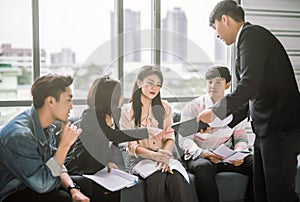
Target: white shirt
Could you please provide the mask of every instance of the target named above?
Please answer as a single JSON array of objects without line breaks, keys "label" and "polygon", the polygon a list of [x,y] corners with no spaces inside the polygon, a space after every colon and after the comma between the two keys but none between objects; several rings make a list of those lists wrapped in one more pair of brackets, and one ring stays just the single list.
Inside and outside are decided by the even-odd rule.
[{"label": "white shirt", "polygon": [[245,24],[244,25],[240,27],[238,32],[237,35],[235,43],[235,47],[237,47],[237,45],[240,35],[241,31]]}]

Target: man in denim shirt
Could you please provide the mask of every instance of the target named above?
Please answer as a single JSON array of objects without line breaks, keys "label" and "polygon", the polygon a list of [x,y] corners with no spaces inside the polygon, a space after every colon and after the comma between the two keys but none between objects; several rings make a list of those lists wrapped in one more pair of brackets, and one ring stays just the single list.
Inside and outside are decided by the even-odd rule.
[{"label": "man in denim shirt", "polygon": [[[64,161],[67,153],[71,146],[81,133],[81,129],[79,129],[68,121],[69,113],[73,106],[72,101],[72,92],[70,86],[74,80],[71,77],[54,74],[50,74],[37,79],[34,83],[31,89],[33,100],[33,106],[29,109],[18,115],[2,128],[0,135],[0,201],[8,202],[9,201],[71,201],[89,201],[89,198],[85,196],[67,173],[64,165]],[[56,149],[56,141],[54,135],[54,125],[51,124],[57,120],[64,122],[60,142]],[[70,195],[64,190],[57,189],[61,187],[68,190]]]}]

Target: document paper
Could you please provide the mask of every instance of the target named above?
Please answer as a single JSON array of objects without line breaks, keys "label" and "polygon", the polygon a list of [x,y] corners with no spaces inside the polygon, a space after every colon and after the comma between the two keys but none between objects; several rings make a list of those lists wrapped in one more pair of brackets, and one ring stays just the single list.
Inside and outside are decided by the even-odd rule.
[{"label": "document paper", "polygon": [[225,159],[224,158],[223,162],[228,162],[229,164],[231,160],[239,160],[244,158],[250,154],[250,152],[248,151],[236,151],[229,148],[223,144],[219,146],[219,147],[212,151],[212,152],[216,154],[224,157]]},{"label": "document paper", "polygon": [[[157,162],[154,161],[149,159],[145,159],[141,161],[138,164],[133,167],[133,171],[134,173],[139,175],[144,178],[146,178],[152,174],[160,169],[157,163]],[[173,170],[177,170],[186,180],[189,184],[189,178],[187,173],[185,169],[179,161],[175,159],[170,159],[169,164],[170,169]]]},{"label": "document paper", "polygon": [[107,189],[111,191],[115,191],[120,190],[126,187],[130,187],[134,185],[138,182],[138,176],[132,175],[121,170],[115,169],[111,169],[113,170],[109,173],[108,174],[107,167],[104,168],[93,175],[82,175],[85,177],[90,179],[99,184]]}]

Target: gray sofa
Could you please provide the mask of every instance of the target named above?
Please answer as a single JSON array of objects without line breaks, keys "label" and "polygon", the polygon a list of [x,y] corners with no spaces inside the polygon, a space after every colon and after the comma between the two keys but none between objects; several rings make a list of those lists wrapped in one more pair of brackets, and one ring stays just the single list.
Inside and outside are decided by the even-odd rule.
[{"label": "gray sofa", "polygon": [[[245,195],[248,181],[248,177],[242,174],[231,172],[224,172],[216,174],[216,180],[219,192],[220,202],[241,202],[245,201]],[[145,184],[143,180],[139,180],[138,184],[132,187],[123,189],[121,192],[121,202],[130,202],[134,201],[141,202],[146,202],[145,193]],[[195,177],[193,174],[189,173],[190,182],[188,192],[189,198],[187,202],[197,202],[198,199],[195,187]],[[300,165],[298,165],[297,175],[296,180],[296,192],[300,199]],[[180,114],[174,112],[173,118],[175,123],[180,120]],[[182,151],[179,149],[174,152],[179,156],[182,154]],[[120,162],[116,162],[122,169],[123,159],[120,159]],[[60,129],[61,124],[58,121],[56,130]],[[170,201],[167,193],[164,201]],[[79,118],[72,118],[71,122],[78,119]],[[177,148],[179,148],[177,144]]]},{"label": "gray sofa", "polygon": [[[223,172],[216,175],[216,180],[219,192],[219,196],[220,202],[241,202],[245,201],[245,197],[247,186],[248,180],[248,176],[239,173],[229,172]],[[140,180],[138,184],[132,187],[121,190],[121,202],[130,202],[135,201],[142,202],[146,201],[145,198],[145,184],[143,180]],[[195,177],[193,174],[189,173],[190,182],[189,187],[189,197],[188,202],[197,202],[198,199],[195,187]],[[300,199],[300,165],[298,165],[297,175],[296,182],[296,191]],[[175,112],[173,115],[173,119],[174,123],[180,121],[180,113]],[[182,152],[179,148],[176,152],[178,156],[182,155]],[[250,140],[253,144],[254,138],[253,134],[250,134],[251,140]],[[168,196],[166,193],[164,201],[170,201]],[[178,149],[178,144],[176,144]]]},{"label": "gray sofa", "polygon": [[[241,202],[245,201],[245,196],[248,179],[248,177],[244,175],[238,173],[228,172],[218,173],[216,176],[217,186],[218,184],[220,202]],[[123,189],[121,192],[121,202],[130,202],[135,201],[142,202],[146,201],[145,198],[145,184],[141,179],[138,184],[132,187]],[[189,174],[190,181],[189,188],[189,197],[188,202],[197,202],[198,200],[197,195],[195,189],[195,178],[193,174]],[[296,182],[296,192],[300,198],[300,166],[298,166]],[[166,193],[165,201],[169,201]]]}]

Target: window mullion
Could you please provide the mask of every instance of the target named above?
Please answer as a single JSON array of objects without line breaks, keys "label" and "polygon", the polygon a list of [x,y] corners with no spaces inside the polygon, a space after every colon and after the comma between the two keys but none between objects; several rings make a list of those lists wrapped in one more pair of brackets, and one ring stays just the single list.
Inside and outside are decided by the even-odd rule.
[{"label": "window mullion", "polygon": [[153,56],[152,57],[155,65],[160,66],[161,60],[160,56],[161,54],[160,48],[161,46],[161,5],[160,0],[153,0],[152,4],[153,6],[153,10],[152,8],[153,13],[152,20],[153,35],[152,38],[153,42],[152,45],[154,46],[154,50],[152,52]]},{"label": "window mullion", "polygon": [[34,80],[40,76],[40,56],[39,37],[39,13],[38,0],[32,0],[32,20],[33,38],[33,80]]}]

